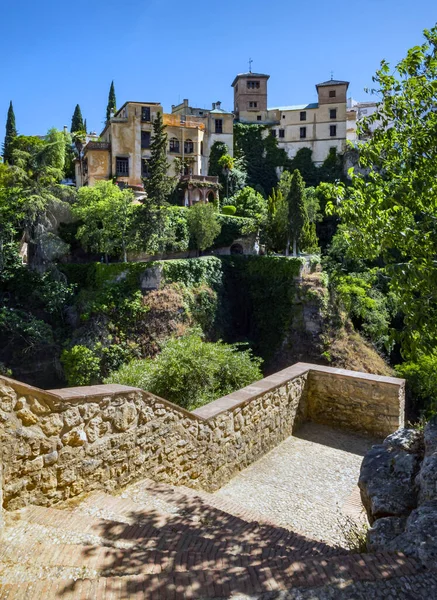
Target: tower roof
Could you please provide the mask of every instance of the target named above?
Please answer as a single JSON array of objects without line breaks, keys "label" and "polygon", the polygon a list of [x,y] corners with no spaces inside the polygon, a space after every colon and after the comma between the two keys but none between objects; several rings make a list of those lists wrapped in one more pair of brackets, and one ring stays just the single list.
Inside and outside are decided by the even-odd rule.
[{"label": "tower roof", "polygon": [[343,85],[349,86],[349,82],[348,81],[336,80],[332,79],[318,84],[316,84],[316,88],[328,86]]},{"label": "tower roof", "polygon": [[231,85],[233,88],[239,78],[250,78],[257,77],[269,79],[270,75],[258,73],[250,72],[245,72],[247,73],[242,73],[237,75]]}]

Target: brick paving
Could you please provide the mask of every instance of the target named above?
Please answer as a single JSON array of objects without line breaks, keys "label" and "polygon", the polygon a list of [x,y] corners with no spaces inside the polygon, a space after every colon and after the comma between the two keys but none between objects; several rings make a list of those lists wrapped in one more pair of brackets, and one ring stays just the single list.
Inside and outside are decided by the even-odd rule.
[{"label": "brick paving", "polygon": [[[170,600],[195,599],[254,598],[262,600],[336,600],[369,598],[400,599],[437,597],[436,574],[426,572],[413,560],[400,554],[352,554],[335,542],[333,513],[333,502],[354,518],[360,518],[360,504],[352,483],[351,471],[361,462],[364,440],[353,435],[349,448],[342,433],[303,428],[299,438],[289,440],[236,478],[222,491],[210,494],[144,480],[128,487],[118,497],[96,491],[80,501],[52,508],[30,506],[7,516],[7,526],[0,548],[0,600],[25,599],[35,600],[66,599],[82,600],[137,599]],[[321,506],[325,507],[329,524],[314,537],[301,530],[309,528],[301,521],[300,532],[289,525],[291,509],[277,502],[282,492],[291,503],[296,502],[290,479],[282,486],[277,485],[277,476],[292,477],[299,473],[287,464],[297,454],[305,455],[307,468],[294,483],[305,506],[309,497],[307,486],[316,485],[316,478],[306,476],[309,467],[317,461],[320,478],[314,503],[316,519],[321,518]],[[320,503],[322,474],[325,482],[336,459],[338,469],[345,468],[345,473],[334,472],[335,485],[325,484],[327,497]],[[265,482],[265,489],[257,487],[246,496],[248,482],[253,481],[255,469]],[[320,433],[325,434],[325,447],[313,438]],[[306,520],[312,521],[312,509],[308,509]],[[272,509],[269,513],[266,508],[270,500]],[[264,497],[253,499],[264,492]]]}]

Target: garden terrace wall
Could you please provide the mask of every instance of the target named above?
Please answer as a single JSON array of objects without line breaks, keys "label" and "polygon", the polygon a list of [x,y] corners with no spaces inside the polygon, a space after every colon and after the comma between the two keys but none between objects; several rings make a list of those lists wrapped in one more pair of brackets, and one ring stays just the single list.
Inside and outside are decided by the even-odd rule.
[{"label": "garden terrace wall", "polygon": [[[402,400],[396,418],[392,416],[394,396],[403,397],[403,381],[299,363],[284,370],[191,412],[142,390],[118,385],[110,385],[43,391],[7,378],[0,378],[0,435],[3,472],[3,500],[5,508],[12,510],[28,504],[48,505],[97,488],[113,490],[144,476],[160,481],[213,491],[225,483],[237,472],[256,460],[290,435],[297,424],[309,418],[325,422],[330,420],[320,418],[324,392],[329,390],[327,414],[333,415],[333,423],[384,436],[403,424]],[[350,403],[356,403],[356,391],[360,392],[356,418],[347,418],[351,414]],[[339,409],[333,409],[335,388]],[[389,391],[389,407],[384,401]],[[370,424],[372,414],[375,425]]]}]

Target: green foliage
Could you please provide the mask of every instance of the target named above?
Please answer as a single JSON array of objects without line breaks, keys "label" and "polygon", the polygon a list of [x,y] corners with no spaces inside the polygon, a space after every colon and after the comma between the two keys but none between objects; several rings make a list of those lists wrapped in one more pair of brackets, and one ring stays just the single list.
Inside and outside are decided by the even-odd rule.
[{"label": "green foliage", "polygon": [[106,123],[108,123],[110,119],[111,115],[111,113],[115,113],[116,111],[116,99],[114,81],[112,81],[111,84],[108,96],[108,100],[106,112]]},{"label": "green foliage", "polygon": [[188,287],[193,287],[201,284],[205,284],[216,290],[220,288],[222,284],[223,273],[221,260],[216,257],[205,257],[197,259],[187,259],[167,261],[158,264],[162,265],[164,279],[167,283],[182,282]]},{"label": "green foliage", "polygon": [[317,186],[320,179],[319,171],[312,160],[312,150],[308,148],[300,148],[287,166],[288,171],[291,173],[297,169],[301,174],[304,181],[307,186]]},{"label": "green foliage", "polygon": [[80,132],[84,132],[85,131],[85,127],[81,111],[79,104],[77,104],[74,111],[72,118],[71,126],[70,131],[72,133]]},{"label": "green foliage", "polygon": [[[291,182],[290,189],[287,200],[288,206],[288,239],[293,241],[293,255],[296,256],[297,252],[297,248],[301,241],[302,232],[308,219],[304,200],[305,194],[304,188],[305,184],[298,170],[295,170],[292,177]],[[289,244],[287,241],[287,249]]]},{"label": "green foliage", "polygon": [[161,353],[154,359],[134,361],[126,365],[106,379],[106,383],[118,383],[142,388],[188,409],[194,409],[262,378],[260,368],[261,360],[253,357],[249,351],[239,351],[236,347],[219,342],[215,343],[204,342],[199,332],[195,331],[183,338],[168,340]]},{"label": "green foliage", "polygon": [[232,205],[226,205],[221,208],[222,214],[228,215],[233,216],[234,216],[236,212],[236,207]]},{"label": "green foliage", "polygon": [[121,254],[125,262],[127,258],[127,251],[129,247],[133,247],[135,239],[134,226],[135,207],[133,204],[134,194],[128,189],[122,190],[110,181],[102,181],[91,187],[81,187],[78,193],[77,202],[73,207],[73,212],[83,222],[78,229],[77,236],[83,246],[91,251],[104,253],[106,256],[110,254]]},{"label": "green foliage", "polygon": [[260,225],[266,217],[267,213],[267,203],[263,196],[252,188],[250,187],[245,187],[232,197],[231,201],[236,208],[236,216],[249,218],[252,219]]},{"label": "green foliage", "polygon": [[263,194],[269,194],[278,181],[276,172],[276,168],[285,165],[287,160],[286,153],[278,148],[277,141],[273,136],[263,136],[264,127],[259,125],[253,125],[238,123],[234,125],[234,154],[237,159],[243,160],[247,171],[247,184],[251,187],[259,190],[263,190]]},{"label": "green foliage", "polygon": [[322,165],[319,169],[319,180],[322,182],[330,182],[332,183],[344,180],[343,157],[337,153],[336,148],[331,148],[327,156]]},{"label": "green foliage", "polygon": [[148,207],[151,205],[158,208],[164,206],[174,188],[175,183],[173,178],[167,175],[169,164],[167,158],[167,138],[166,127],[164,124],[162,114],[158,113],[156,118],[153,123],[153,132],[151,145],[150,147],[151,157],[149,161],[149,177],[144,180],[144,184],[148,197],[145,206]]},{"label": "green foliage", "polygon": [[228,154],[229,150],[228,146],[224,142],[216,141],[211,147],[209,159],[208,170],[208,175],[213,176],[222,176],[222,168],[220,165],[220,159],[224,156]]},{"label": "green foliage", "polygon": [[[227,190],[229,195],[232,195],[245,186],[247,177],[244,160],[232,158],[229,154],[229,149],[225,143],[217,141],[211,146],[209,162],[208,174],[214,176],[218,176],[221,189],[225,191]],[[224,171],[224,167],[228,167],[228,171]]]},{"label": "green foliage", "polygon": [[71,386],[77,386],[90,385],[98,383],[100,371],[100,360],[91,349],[82,345],[77,345],[69,350],[62,351],[61,359],[68,385]]},{"label": "green foliage", "polygon": [[15,351],[19,348],[23,354],[34,352],[42,347],[53,343],[53,334],[51,326],[43,321],[24,311],[13,308],[4,307],[0,309],[0,339],[5,343],[16,346]]},{"label": "green foliage", "polygon": [[3,147],[3,159],[5,163],[10,163],[12,160],[11,145],[14,139],[17,135],[15,116],[13,108],[12,101],[11,101],[8,109],[6,125],[6,130]]},{"label": "green foliage", "polygon": [[337,212],[351,241],[350,254],[354,257],[383,263],[391,290],[398,296],[404,319],[401,337],[403,355],[414,361],[416,356],[430,354],[437,345],[437,220],[437,113],[435,109],[437,101],[437,62],[435,58],[435,48],[437,44],[437,26],[424,32],[426,42],[409,50],[406,57],[393,70],[384,60],[374,79],[378,87],[381,100],[375,113],[365,120],[364,128],[376,122],[381,123],[368,142],[360,145],[360,165],[362,170],[351,173],[351,186],[337,186],[336,198],[328,208]]},{"label": "green foliage", "polygon": [[234,159],[228,154],[223,154],[218,161],[218,165],[222,170],[227,168],[230,172],[234,166]]},{"label": "green foliage", "polygon": [[229,215],[219,214],[217,217],[218,221],[221,225],[221,231],[217,238],[215,239],[213,247],[218,248],[224,247],[232,245],[234,241],[240,238],[257,232],[258,228],[258,224],[254,219]]},{"label": "green foliage", "polygon": [[196,248],[200,251],[204,250],[212,245],[214,241],[220,233],[221,227],[214,208],[211,204],[206,204],[198,203],[189,209],[187,217],[188,225],[190,233],[194,240]]},{"label": "green foliage", "polygon": [[413,403],[416,409],[429,418],[437,413],[437,351],[430,354],[418,354],[416,361],[408,361],[396,367],[397,374],[407,380],[408,390],[413,397]]}]

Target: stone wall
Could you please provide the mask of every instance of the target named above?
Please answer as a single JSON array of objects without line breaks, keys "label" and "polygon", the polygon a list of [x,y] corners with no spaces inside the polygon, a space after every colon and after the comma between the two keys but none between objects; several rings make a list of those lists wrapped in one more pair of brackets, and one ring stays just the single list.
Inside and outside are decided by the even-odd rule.
[{"label": "stone wall", "polygon": [[405,385],[403,380],[390,377],[372,375],[339,369],[320,367],[311,365],[311,372],[308,389],[308,420],[320,423],[371,434],[380,437],[385,437],[400,427],[404,425],[405,401]]},{"label": "stone wall", "polygon": [[[216,490],[234,475],[292,434],[295,426],[309,417],[320,421],[323,396],[327,392],[327,414],[333,417],[322,421],[375,433],[390,427],[391,432],[401,424],[403,416],[398,411],[397,422],[393,416],[391,394],[386,407],[384,393],[396,389],[399,397],[403,389],[403,381],[332,369],[299,363],[192,412],[183,409],[140,389],[117,385],[96,386],[47,391],[40,390],[6,378],[0,378],[0,423],[1,461],[3,465],[3,501],[5,508],[12,510],[30,503],[48,505],[97,488],[112,490],[145,476],[161,481],[209,490]],[[359,401],[356,415],[348,420],[347,415],[354,414],[358,391]],[[334,410],[334,389],[341,410]],[[336,382],[330,388],[326,379]],[[388,410],[391,421],[384,420]],[[371,428],[370,415],[376,422]]]}]

